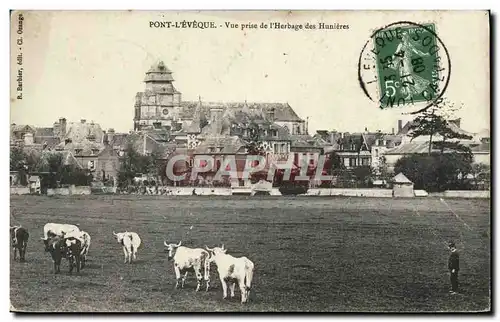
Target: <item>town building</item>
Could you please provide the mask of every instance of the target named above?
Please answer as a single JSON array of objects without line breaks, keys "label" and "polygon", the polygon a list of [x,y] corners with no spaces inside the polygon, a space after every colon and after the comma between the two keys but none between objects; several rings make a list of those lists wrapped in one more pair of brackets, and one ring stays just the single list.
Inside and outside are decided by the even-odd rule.
[{"label": "town building", "polygon": [[[388,149],[383,152],[389,172],[394,170],[394,166],[399,159],[405,156],[416,154],[428,154],[430,137],[428,136],[411,137],[411,126],[414,125],[414,121],[409,121],[403,127],[401,119],[398,122],[398,134],[401,138],[401,144],[392,148]],[[473,155],[473,163],[481,163],[489,166],[491,162],[490,143],[490,134],[488,130],[481,131],[477,133],[467,132],[460,127],[461,123],[461,119],[449,120],[447,124],[450,129],[457,133],[469,136],[471,139],[464,139],[454,140],[465,146],[469,147]],[[432,143],[438,142],[442,141],[442,137],[437,134],[432,137]],[[431,147],[431,152],[439,152],[440,150],[433,144]],[[445,153],[450,151],[445,149]]]},{"label": "town building", "polygon": [[[141,135],[150,136],[154,133],[163,131],[168,134],[168,140],[155,140],[157,145],[175,144],[176,154],[185,149],[186,153],[192,156],[201,154],[216,155],[227,155],[244,154],[248,152],[243,150],[232,151],[236,148],[229,143],[239,141],[240,148],[253,141],[258,141],[268,159],[274,162],[286,162],[292,153],[296,164],[300,164],[305,160],[313,159],[309,163],[315,165],[322,151],[322,147],[315,145],[314,140],[307,132],[307,122],[300,118],[288,103],[240,102],[213,102],[203,101],[200,96],[197,101],[182,101],[182,94],[173,85],[172,71],[166,67],[163,62],[159,62],[146,73],[144,91],[137,93],[136,98],[134,124],[134,130]],[[171,153],[172,149],[166,149]]]}]

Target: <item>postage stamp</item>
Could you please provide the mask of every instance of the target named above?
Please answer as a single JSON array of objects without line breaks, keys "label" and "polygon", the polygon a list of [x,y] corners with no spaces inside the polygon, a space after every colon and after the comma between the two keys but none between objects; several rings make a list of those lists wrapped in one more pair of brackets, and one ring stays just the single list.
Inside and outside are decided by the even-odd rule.
[{"label": "postage stamp", "polygon": [[[448,84],[451,70],[451,64],[447,49],[436,34],[435,24],[431,23],[425,24],[420,24],[409,22],[397,22],[375,31],[367,43],[360,56],[360,63],[359,68],[361,85],[370,99],[377,98],[380,109],[400,107],[424,108],[429,106],[443,95]],[[371,91],[374,97],[370,96],[367,91]]]}]

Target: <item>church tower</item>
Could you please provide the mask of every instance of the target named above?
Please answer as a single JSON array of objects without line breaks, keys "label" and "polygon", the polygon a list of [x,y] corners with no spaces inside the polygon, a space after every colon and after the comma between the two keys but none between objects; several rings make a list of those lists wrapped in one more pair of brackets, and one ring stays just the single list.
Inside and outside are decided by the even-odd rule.
[{"label": "church tower", "polygon": [[134,130],[138,131],[152,129],[171,129],[173,121],[177,120],[177,115],[180,109],[181,93],[174,88],[172,73],[161,60],[159,63],[154,65],[146,72],[146,76],[144,80],[145,84],[145,91],[136,93],[134,124]]}]

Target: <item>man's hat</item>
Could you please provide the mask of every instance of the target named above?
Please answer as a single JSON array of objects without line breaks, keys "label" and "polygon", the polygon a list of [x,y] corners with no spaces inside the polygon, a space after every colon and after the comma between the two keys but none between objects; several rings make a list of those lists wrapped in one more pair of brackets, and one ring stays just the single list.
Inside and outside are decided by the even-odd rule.
[{"label": "man's hat", "polygon": [[451,247],[455,248],[456,247],[454,242],[450,241],[452,242],[449,242],[449,246],[448,244],[449,248],[453,248]]}]

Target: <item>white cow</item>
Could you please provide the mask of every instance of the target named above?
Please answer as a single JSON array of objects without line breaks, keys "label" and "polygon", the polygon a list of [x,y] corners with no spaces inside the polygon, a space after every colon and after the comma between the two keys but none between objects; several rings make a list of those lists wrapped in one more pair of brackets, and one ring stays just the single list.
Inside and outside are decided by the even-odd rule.
[{"label": "white cow", "polygon": [[78,226],[70,224],[48,223],[44,225],[44,238],[41,239],[47,240],[47,238],[57,236],[63,237],[66,234],[75,232],[79,232],[80,230]]},{"label": "white cow", "polygon": [[128,232],[128,231],[120,233],[115,233],[113,230],[113,234],[118,242],[123,246],[124,258],[124,263],[132,263],[132,256],[134,261],[136,260],[136,254],[138,249],[141,244],[141,240],[138,234],[134,232]]},{"label": "white cow", "polygon": [[70,224],[48,223],[44,225],[44,237],[40,238],[42,239],[45,245],[45,251],[49,251],[49,238],[60,237],[62,238],[66,236],[64,235],[76,233],[80,231],[79,227],[75,225]]},{"label": "white cow", "polygon": [[81,249],[80,258],[81,268],[84,268],[86,263],[86,257],[88,254],[90,246],[91,240],[91,239],[90,235],[86,232],[82,230],[80,231],[74,231],[64,235],[64,237],[74,237],[80,240],[81,244]]},{"label": "white cow", "polygon": [[196,292],[198,292],[201,286],[202,279],[204,278],[206,283],[206,291],[208,291],[210,282],[210,268],[209,253],[203,249],[199,248],[189,248],[181,245],[181,241],[177,244],[168,244],[165,240],[164,243],[168,252],[168,260],[174,259],[174,269],[176,276],[176,283],[175,288],[179,288],[179,281],[181,280],[181,288],[183,288],[188,272],[193,270],[196,275],[197,283]]},{"label": "white cow", "polygon": [[210,253],[210,262],[215,262],[216,264],[223,290],[223,299],[227,298],[227,283],[230,283],[231,299],[235,296],[234,292],[235,288],[235,283],[238,282],[241,293],[241,303],[246,303],[249,297],[251,286],[254,270],[254,263],[245,257],[236,258],[226,253],[227,249],[226,250],[222,244],[222,247],[215,247],[211,249],[206,246],[205,247]]}]

